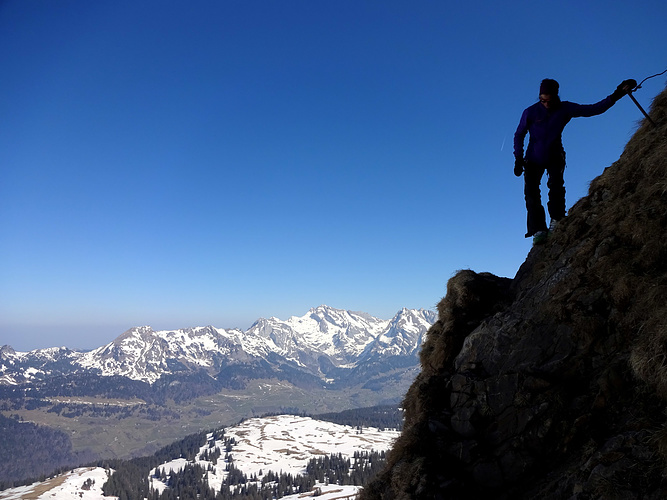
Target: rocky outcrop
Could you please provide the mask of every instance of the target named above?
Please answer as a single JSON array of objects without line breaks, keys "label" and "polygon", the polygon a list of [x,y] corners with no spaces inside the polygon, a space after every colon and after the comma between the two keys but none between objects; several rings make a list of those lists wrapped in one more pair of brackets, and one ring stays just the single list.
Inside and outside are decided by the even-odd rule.
[{"label": "rocky outcrop", "polygon": [[667,447],[666,401],[667,395],[667,146],[667,90],[652,103],[651,116],[657,127],[645,122],[629,142],[621,158],[590,184],[589,195],[578,202],[543,246],[534,247],[513,280],[467,270],[460,272],[449,281],[446,296],[439,305],[439,319],[429,331],[421,352],[421,370],[404,399],[406,421],[404,430],[390,453],[386,470],[362,491],[362,500],[379,499],[535,498],[546,499],[655,499],[667,497],[666,457]]}]

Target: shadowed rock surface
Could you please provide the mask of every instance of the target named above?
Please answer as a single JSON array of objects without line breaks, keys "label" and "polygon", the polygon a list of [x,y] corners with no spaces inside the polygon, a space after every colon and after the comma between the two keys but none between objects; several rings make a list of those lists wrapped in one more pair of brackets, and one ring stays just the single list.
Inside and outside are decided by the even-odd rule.
[{"label": "shadowed rock surface", "polygon": [[657,127],[644,122],[627,145],[620,159],[591,183],[589,194],[577,203],[543,246],[534,247],[513,280],[467,270],[461,271],[449,281],[445,298],[439,303],[439,320],[429,331],[421,353],[421,371],[404,398],[405,429],[390,453],[386,470],[362,491],[361,500],[392,499],[522,498],[559,499],[667,499],[666,461],[667,445],[667,235],[667,90],[655,98],[650,114]]}]

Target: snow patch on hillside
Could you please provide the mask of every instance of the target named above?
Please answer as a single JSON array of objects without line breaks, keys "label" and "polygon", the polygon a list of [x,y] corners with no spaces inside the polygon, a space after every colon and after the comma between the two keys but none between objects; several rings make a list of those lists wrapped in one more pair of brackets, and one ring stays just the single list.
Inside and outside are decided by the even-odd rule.
[{"label": "snow patch on hillside", "polygon": [[[297,475],[304,474],[309,460],[329,455],[340,454],[345,458],[352,459],[355,452],[387,451],[400,433],[396,430],[380,430],[376,428],[364,427],[360,430],[354,427],[316,420],[312,418],[288,415],[248,419],[234,427],[226,428],[224,434],[225,439],[233,439],[235,443],[228,452],[222,440],[211,442],[213,435],[209,435],[209,442],[202,447],[193,463],[179,457],[161,465],[151,471],[151,484],[155,490],[162,492],[167,486],[156,478],[163,472],[168,475],[171,471],[180,471],[189,463],[199,464],[206,471],[208,484],[215,490],[219,490],[227,477],[226,466],[231,462],[225,458],[228,453],[235,468],[240,470],[248,477],[255,475],[261,480],[261,476],[269,472]],[[205,453],[210,453],[216,447],[223,454],[214,462],[202,459]],[[337,488],[352,491],[353,487],[338,486]]]},{"label": "snow patch on hillside", "polygon": [[103,496],[102,487],[108,478],[107,471],[102,468],[96,467],[94,468],[79,468],[65,474],[60,475],[43,482],[34,483],[30,485],[12,488],[0,492],[0,500],[22,500],[27,498],[57,500],[71,500],[75,498],[81,500],[118,500],[116,496]]}]

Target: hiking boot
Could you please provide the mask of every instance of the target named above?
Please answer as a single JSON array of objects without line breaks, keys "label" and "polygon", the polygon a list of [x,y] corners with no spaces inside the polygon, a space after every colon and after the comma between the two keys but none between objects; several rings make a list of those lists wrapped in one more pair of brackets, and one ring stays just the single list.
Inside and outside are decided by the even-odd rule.
[{"label": "hiking boot", "polygon": [[548,232],[546,231],[537,231],[533,236],[533,245],[538,245],[543,243],[547,240]]}]

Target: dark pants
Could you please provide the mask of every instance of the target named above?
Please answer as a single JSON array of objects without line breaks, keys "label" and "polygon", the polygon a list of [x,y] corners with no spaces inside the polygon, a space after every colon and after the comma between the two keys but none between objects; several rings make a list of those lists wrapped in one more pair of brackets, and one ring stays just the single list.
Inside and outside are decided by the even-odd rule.
[{"label": "dark pants", "polygon": [[564,162],[557,161],[547,164],[526,163],[524,177],[524,192],[527,211],[527,230],[526,237],[532,236],[539,231],[547,231],[545,211],[541,200],[540,183],[546,170],[548,177],[548,211],[551,218],[555,220],[561,220],[565,215],[565,190],[563,177],[565,166]]}]

